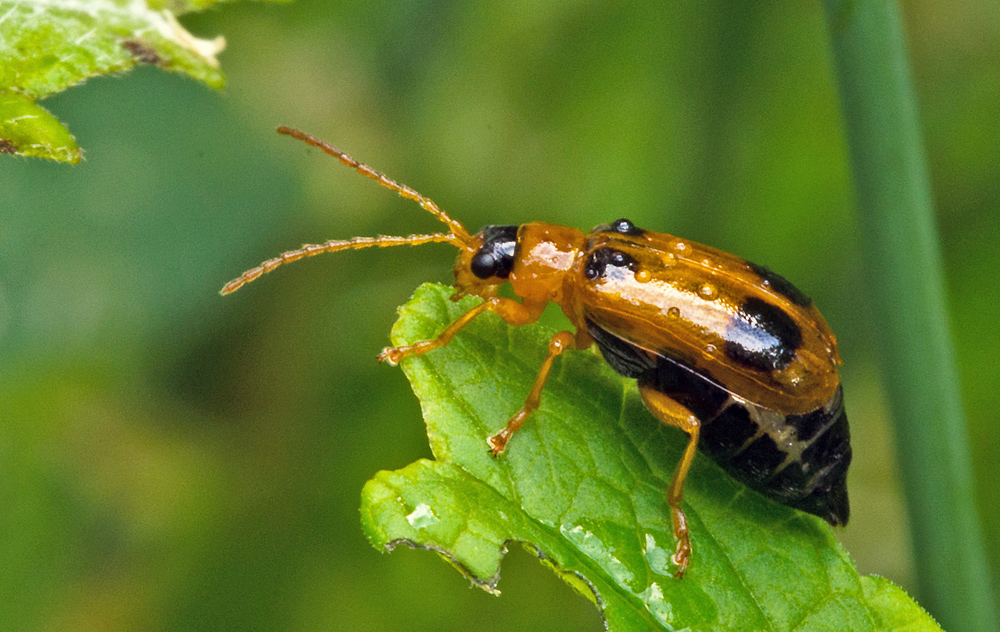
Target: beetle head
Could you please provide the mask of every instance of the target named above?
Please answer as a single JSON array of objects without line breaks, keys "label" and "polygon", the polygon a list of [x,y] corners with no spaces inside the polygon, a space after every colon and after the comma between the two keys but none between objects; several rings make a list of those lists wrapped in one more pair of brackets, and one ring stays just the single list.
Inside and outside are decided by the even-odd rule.
[{"label": "beetle head", "polygon": [[454,268],[458,297],[469,294],[485,297],[495,295],[499,286],[507,282],[514,265],[517,247],[518,227],[513,225],[501,226],[489,225],[471,237],[460,253]]}]

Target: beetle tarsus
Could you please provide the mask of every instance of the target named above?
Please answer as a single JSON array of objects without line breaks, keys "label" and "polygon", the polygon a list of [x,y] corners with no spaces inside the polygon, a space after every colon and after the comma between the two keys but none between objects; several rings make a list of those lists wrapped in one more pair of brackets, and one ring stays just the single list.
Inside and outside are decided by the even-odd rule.
[{"label": "beetle tarsus", "polygon": [[487,443],[493,456],[496,457],[500,455],[506,448],[507,443],[512,433],[507,426],[499,432],[491,436],[487,439]]},{"label": "beetle tarsus", "polygon": [[386,347],[378,354],[377,359],[380,362],[384,362],[392,366],[397,366],[401,357],[398,348],[390,347]]},{"label": "beetle tarsus", "polygon": [[678,507],[671,507],[671,510],[675,536],[678,540],[675,552],[671,559],[678,567],[676,574],[677,579],[682,579],[689,564],[692,550],[686,516],[683,511]]}]

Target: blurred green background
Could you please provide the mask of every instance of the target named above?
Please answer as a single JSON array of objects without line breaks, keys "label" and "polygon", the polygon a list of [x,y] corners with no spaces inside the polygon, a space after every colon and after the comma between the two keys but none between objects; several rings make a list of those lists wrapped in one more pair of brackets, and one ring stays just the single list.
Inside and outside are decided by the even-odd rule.
[{"label": "blurred green background", "polygon": [[[448,281],[455,251],[445,245],[339,254],[285,268],[223,300],[216,291],[245,269],[306,241],[439,230],[431,217],[320,153],[272,132],[279,123],[307,129],[432,198],[468,226],[543,220],[586,228],[625,215],[641,226],[706,242],[781,271],[814,298],[839,337],[856,456],[850,480],[852,523],[838,534],[863,573],[877,573],[917,590],[869,310],[824,16],[817,3],[504,2],[470,3],[417,0],[330,3],[304,0],[286,6],[234,5],[183,21],[198,36],[226,35],[229,88],[223,95],[154,68],[93,80],[43,103],[75,132],[86,153],[78,168],[5,157],[0,163],[0,624],[3,630],[599,630],[597,610],[518,547],[506,558],[499,600],[476,589],[433,554],[403,550],[385,556],[367,546],[356,513],[362,484],[373,474],[429,455],[417,404],[400,371],[375,363],[399,306],[422,280]],[[903,5],[941,229],[952,320],[995,593],[1000,586],[1000,373],[995,369],[1000,337],[1000,68],[1000,7],[992,0],[944,3],[919,0]]]}]

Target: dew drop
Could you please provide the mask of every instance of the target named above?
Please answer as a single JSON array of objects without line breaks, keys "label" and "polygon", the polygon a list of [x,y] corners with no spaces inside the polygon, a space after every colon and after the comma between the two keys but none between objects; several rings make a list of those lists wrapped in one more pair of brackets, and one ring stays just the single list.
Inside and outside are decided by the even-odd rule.
[{"label": "dew drop", "polygon": [[670,307],[667,312],[667,317],[676,319],[680,317],[680,312],[679,308],[675,306],[676,307]]},{"label": "dew drop", "polygon": [[689,247],[687,243],[683,241],[676,241],[673,246],[674,250],[682,254],[689,252]]},{"label": "dew drop", "polygon": [[780,371],[778,377],[787,386],[793,388],[799,388],[803,386],[806,380],[806,376],[800,362],[793,362]]},{"label": "dew drop", "polygon": [[643,269],[638,271],[634,274],[634,279],[639,283],[645,283],[651,280],[652,274],[647,270]]},{"label": "dew drop", "polygon": [[718,294],[717,288],[713,285],[709,283],[704,283],[698,287],[698,291],[699,295],[706,300],[712,300],[716,298]]}]

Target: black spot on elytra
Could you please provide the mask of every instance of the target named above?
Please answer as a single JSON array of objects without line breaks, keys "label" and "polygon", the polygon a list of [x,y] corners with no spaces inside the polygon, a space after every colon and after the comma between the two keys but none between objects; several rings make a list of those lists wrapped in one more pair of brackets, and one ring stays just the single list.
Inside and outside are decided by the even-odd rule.
[{"label": "black spot on elytra", "polygon": [[776,306],[756,298],[749,298],[740,307],[738,313],[734,316],[726,333],[725,353],[728,357],[738,363],[756,370],[765,371],[777,370],[786,366],[794,359],[796,351],[802,343],[802,331],[785,311]]},{"label": "black spot on elytra", "polygon": [[629,220],[625,218],[621,218],[610,223],[611,230],[620,234],[634,236],[642,235],[644,231],[636,226]]},{"label": "black spot on elytra", "polygon": [[788,299],[794,304],[805,307],[811,305],[812,300],[804,294],[788,280],[764,266],[750,262],[746,262],[749,268],[761,277],[774,291]]},{"label": "black spot on elytra", "polygon": [[621,218],[609,223],[600,225],[595,227],[592,232],[594,233],[609,232],[613,232],[624,235],[637,236],[644,234],[644,230],[638,227],[632,222],[625,218]]},{"label": "black spot on elytra", "polygon": [[483,228],[479,234],[482,239],[482,245],[470,261],[470,270],[477,278],[486,279],[494,277],[504,279],[508,278],[513,267],[516,254],[518,227],[510,225],[500,226],[489,225]]},{"label": "black spot on elytra", "polygon": [[606,247],[593,250],[587,257],[584,267],[584,276],[591,280],[608,277],[617,271],[628,270],[634,273],[638,268],[638,263],[636,259],[624,252],[613,248]]}]

